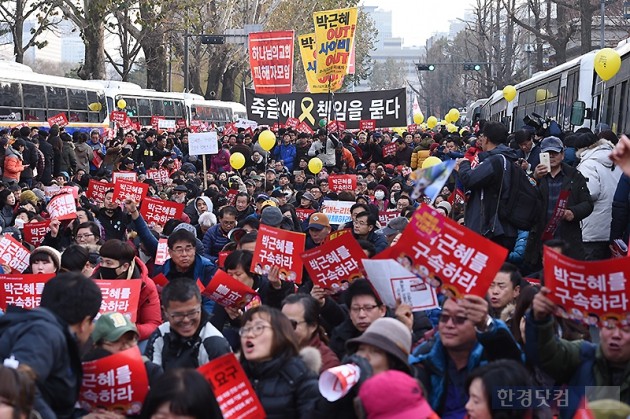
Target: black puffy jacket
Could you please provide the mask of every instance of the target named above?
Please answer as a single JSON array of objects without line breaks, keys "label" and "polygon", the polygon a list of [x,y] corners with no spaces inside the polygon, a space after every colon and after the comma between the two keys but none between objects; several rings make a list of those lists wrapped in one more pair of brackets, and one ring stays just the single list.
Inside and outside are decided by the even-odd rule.
[{"label": "black puffy jacket", "polygon": [[267,415],[267,419],[303,419],[311,417],[315,404],[319,397],[318,382],[316,374],[308,368],[299,356],[281,356],[265,362],[256,363],[243,360],[242,365]]}]

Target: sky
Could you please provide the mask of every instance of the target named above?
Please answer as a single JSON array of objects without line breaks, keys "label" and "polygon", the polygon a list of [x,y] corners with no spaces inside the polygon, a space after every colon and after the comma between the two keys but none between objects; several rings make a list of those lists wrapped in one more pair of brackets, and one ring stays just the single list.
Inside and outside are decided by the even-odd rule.
[{"label": "sky", "polygon": [[437,32],[448,32],[449,21],[463,18],[466,9],[471,9],[476,2],[475,0],[364,0],[363,4],[371,6],[378,6],[382,9],[392,11],[393,27],[393,36],[404,38],[404,46],[424,46],[427,39]]}]

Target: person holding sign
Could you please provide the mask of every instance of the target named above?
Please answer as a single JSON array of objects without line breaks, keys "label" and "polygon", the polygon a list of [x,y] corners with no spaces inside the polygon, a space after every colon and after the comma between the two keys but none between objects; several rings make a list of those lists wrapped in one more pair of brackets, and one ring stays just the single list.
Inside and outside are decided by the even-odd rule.
[{"label": "person holding sign", "polygon": [[548,296],[552,291],[544,286],[533,299],[532,310],[526,315],[526,342],[525,349],[527,358],[561,384],[571,385],[569,392],[569,408],[566,417],[572,417],[578,407],[583,395],[576,388],[586,386],[594,386],[601,387],[600,392],[608,386],[621,387],[621,393],[616,395],[622,403],[630,404],[630,326],[626,323],[608,323],[605,327],[600,329],[600,343],[597,344],[582,340],[569,342],[556,336],[553,317],[557,307]]}]

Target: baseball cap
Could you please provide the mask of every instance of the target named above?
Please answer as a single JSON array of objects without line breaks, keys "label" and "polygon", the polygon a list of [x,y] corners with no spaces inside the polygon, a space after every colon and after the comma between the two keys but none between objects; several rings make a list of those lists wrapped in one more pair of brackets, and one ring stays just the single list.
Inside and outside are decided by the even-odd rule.
[{"label": "baseball cap", "polygon": [[267,206],[276,207],[278,206],[276,202],[270,199],[266,199],[268,200],[263,201],[261,205],[261,210],[264,210]]},{"label": "baseball cap", "polygon": [[541,152],[547,152],[552,151],[557,152],[561,152],[565,149],[563,143],[558,137],[550,136],[552,137],[547,137],[542,140],[541,145]]},{"label": "baseball cap", "polygon": [[388,222],[387,226],[381,230],[384,235],[387,236],[400,233],[407,227],[408,221],[406,217],[396,217]]},{"label": "baseball cap", "polygon": [[269,196],[265,194],[259,194],[256,198],[256,203],[263,201],[267,201],[269,198]]},{"label": "baseball cap", "polygon": [[115,312],[113,313],[107,313],[100,316],[95,324],[94,330],[92,333],[92,340],[96,343],[102,340],[109,342],[114,342],[126,333],[131,332],[138,334],[137,328],[127,317],[120,313]]},{"label": "baseball cap", "polygon": [[307,229],[311,229],[312,228],[317,230],[321,230],[327,227],[330,227],[329,219],[328,218],[325,214],[321,213],[317,212],[319,213],[314,213],[311,215]]}]

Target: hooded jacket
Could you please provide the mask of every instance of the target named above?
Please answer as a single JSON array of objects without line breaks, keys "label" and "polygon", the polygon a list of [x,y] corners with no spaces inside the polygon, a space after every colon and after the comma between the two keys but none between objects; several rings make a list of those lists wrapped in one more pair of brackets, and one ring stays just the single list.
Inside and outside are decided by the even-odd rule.
[{"label": "hooded jacket", "polygon": [[7,146],[4,162],[4,167],[3,178],[13,180],[17,182],[19,181],[21,172],[25,171],[25,167],[23,163],[23,157],[21,153],[16,150],[11,146]]},{"label": "hooded jacket", "polygon": [[29,365],[38,377],[36,383],[38,391],[35,397],[34,407],[43,419],[68,418],[73,417],[74,407],[78,397],[82,379],[82,369],[77,341],[70,331],[68,324],[52,312],[44,308],[38,308],[31,310],[13,309],[0,318],[0,355],[1,359],[9,358],[12,354],[18,362]]},{"label": "hooded jacket", "polygon": [[90,170],[90,163],[93,156],[93,152],[91,147],[85,142],[80,142],[75,144],[74,153],[75,151],[77,165],[76,166],[76,170],[82,170],[89,174]]},{"label": "hooded jacket", "polygon": [[581,221],[582,233],[582,241],[587,242],[607,242],[610,238],[609,226],[612,215],[612,207],[615,191],[621,175],[621,169],[612,162],[609,157],[613,149],[612,144],[605,140],[600,140],[592,146],[577,153],[581,160],[577,167],[578,171],[586,178],[588,188],[594,204],[593,212]]}]

